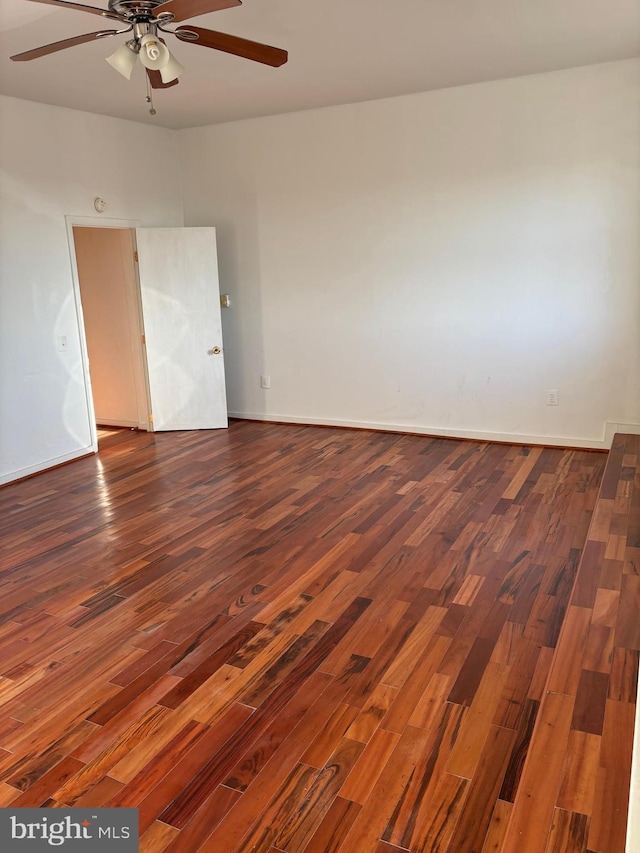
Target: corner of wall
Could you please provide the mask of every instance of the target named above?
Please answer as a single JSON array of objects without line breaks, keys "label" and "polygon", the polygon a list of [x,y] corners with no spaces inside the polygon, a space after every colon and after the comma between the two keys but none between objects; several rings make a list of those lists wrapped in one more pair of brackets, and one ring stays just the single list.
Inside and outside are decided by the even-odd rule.
[{"label": "corner of wall", "polygon": [[605,432],[603,446],[609,449],[611,448],[613,439],[615,434],[618,433],[640,435],[640,424],[632,423],[607,422],[605,426]]},{"label": "corner of wall", "polygon": [[183,131],[179,129],[171,129],[171,137],[175,153],[175,161],[178,179],[178,183],[180,195],[181,221],[181,226],[184,227],[186,223],[185,218],[185,184],[183,171],[180,139]]}]

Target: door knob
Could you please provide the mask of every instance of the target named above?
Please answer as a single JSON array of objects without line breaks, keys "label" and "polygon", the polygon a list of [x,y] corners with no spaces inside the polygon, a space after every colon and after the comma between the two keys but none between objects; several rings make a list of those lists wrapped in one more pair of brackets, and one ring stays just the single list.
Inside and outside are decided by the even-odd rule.
[{"label": "door knob", "polygon": [[215,346],[209,351],[211,355],[212,354],[216,355],[221,353],[221,349],[219,346]]}]

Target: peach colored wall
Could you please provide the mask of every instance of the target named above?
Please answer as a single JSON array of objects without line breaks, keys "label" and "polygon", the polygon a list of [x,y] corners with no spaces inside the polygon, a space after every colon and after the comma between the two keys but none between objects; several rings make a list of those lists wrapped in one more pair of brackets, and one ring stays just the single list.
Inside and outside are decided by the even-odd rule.
[{"label": "peach colored wall", "polygon": [[130,426],[138,426],[138,404],[135,356],[140,348],[135,337],[135,317],[133,327],[130,321],[130,308],[135,312],[136,281],[132,259],[133,250],[132,233],[127,229],[79,227],[73,228],[93,396],[97,423]]}]

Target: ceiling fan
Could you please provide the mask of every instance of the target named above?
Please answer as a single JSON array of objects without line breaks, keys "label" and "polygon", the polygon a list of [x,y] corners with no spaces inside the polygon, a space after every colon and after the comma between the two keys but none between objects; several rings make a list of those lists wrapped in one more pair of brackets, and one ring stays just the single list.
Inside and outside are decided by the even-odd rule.
[{"label": "ceiling fan", "polygon": [[[181,41],[221,51],[278,68],[287,62],[288,54],[284,50],[231,35],[190,25],[180,26],[176,29],[167,29],[167,24],[178,23],[193,17],[242,5],[242,0],[109,0],[107,9],[61,0],[31,0],[56,7],[82,11],[124,24],[125,28],[102,30],[62,40],[11,56],[13,61],[28,61],[87,42],[131,32],[133,37],[118,48],[106,61],[129,80],[138,57],[146,69],[150,86],[158,90],[178,84],[178,77],[184,68],[171,54],[159,33],[173,34]],[[152,102],[149,94],[147,101]]]}]

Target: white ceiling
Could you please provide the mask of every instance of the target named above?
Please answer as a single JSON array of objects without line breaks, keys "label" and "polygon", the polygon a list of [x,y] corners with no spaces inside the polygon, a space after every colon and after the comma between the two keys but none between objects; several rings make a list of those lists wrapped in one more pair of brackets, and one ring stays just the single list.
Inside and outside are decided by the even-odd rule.
[{"label": "white ceiling", "polygon": [[[367,100],[640,56],[640,0],[244,0],[243,6],[200,17],[193,23],[288,49],[289,64],[276,69],[169,38],[168,45],[186,69],[178,86],[154,94],[157,116],[151,117],[147,111],[144,75],[138,62],[131,81],[126,81],[103,61],[127,36],[82,45],[29,62],[11,63],[9,55],[55,41],[102,28],[101,18],[24,0],[0,0],[0,93],[17,97],[175,128],[198,126],[231,120]],[[80,0],[104,8],[108,0]]]}]

